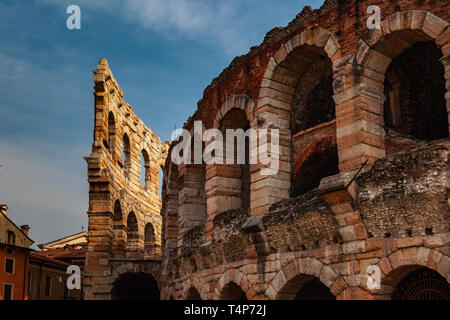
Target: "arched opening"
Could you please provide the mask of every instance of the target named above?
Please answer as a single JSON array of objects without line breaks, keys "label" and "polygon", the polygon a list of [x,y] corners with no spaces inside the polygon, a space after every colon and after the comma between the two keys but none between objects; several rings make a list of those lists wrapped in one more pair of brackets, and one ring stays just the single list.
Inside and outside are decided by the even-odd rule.
[{"label": "arched opening", "polygon": [[247,300],[246,294],[245,293],[241,288],[240,286],[233,282],[230,282],[224,287],[222,291],[221,300]]},{"label": "arched opening", "polygon": [[150,185],[151,178],[150,165],[150,159],[148,154],[146,150],[142,150],[141,154],[140,167],[140,182],[142,186],[149,187]]},{"label": "arched opening", "polygon": [[200,295],[196,288],[191,287],[189,290],[187,295],[186,300],[202,300]]},{"label": "arched opening", "polygon": [[114,282],[112,292],[112,300],[160,300],[160,293],[157,282],[151,275],[144,273],[124,273]]},{"label": "arched opening", "polygon": [[291,121],[290,125],[292,135],[332,120],[335,119],[335,103],[333,97],[333,74],[332,63],[324,51],[311,46],[307,46],[296,49],[292,54],[292,57],[284,62],[285,67],[294,70],[298,75],[297,83],[291,105]]},{"label": "arched opening", "polygon": [[127,134],[124,134],[123,139],[123,147],[122,160],[123,170],[127,173],[130,166],[131,160],[130,142],[129,138]]},{"label": "arched opening", "polygon": [[[250,209],[250,171],[249,148],[250,142],[249,137],[244,135],[250,126],[246,113],[242,110],[237,108],[232,108],[222,119],[220,125],[220,129],[224,137],[223,156],[224,154],[224,165],[228,172],[227,177],[232,185],[236,185],[237,188],[234,188],[234,193],[230,195],[233,198],[240,199],[240,207],[244,209]],[[234,134],[227,134],[227,130],[233,130]],[[225,208],[229,210],[234,208]],[[230,201],[235,203],[238,201]],[[238,131],[239,128],[243,131]]]},{"label": "arched opening", "polygon": [[336,300],[336,298],[331,292],[328,287],[327,287],[317,278],[315,278],[304,284],[297,294],[294,300]]},{"label": "arched opening", "polygon": [[152,255],[156,254],[156,248],[157,250],[155,231],[153,226],[152,223],[147,223],[145,227],[144,234],[144,243],[145,253],[148,254]]},{"label": "arched opening", "polygon": [[114,115],[112,111],[111,110],[108,114],[108,122],[107,141],[107,148],[111,151],[113,151],[114,147],[115,139],[115,119]]},{"label": "arched opening", "polygon": [[138,226],[138,222],[136,216],[134,212],[130,212],[127,218],[127,250],[130,251],[137,251],[139,248],[139,239]]},{"label": "arched opening", "polygon": [[126,251],[126,242],[127,237],[126,228],[124,224],[121,205],[119,200],[116,200],[114,205],[113,222],[113,252],[115,256],[123,256]]},{"label": "arched opening", "polygon": [[[336,131],[335,123],[336,113],[333,85],[333,64],[326,51],[322,48],[305,44],[291,51],[280,64],[280,68],[287,70],[291,73],[295,80],[293,86],[294,92],[290,101],[291,159],[292,172],[291,177],[290,196],[294,197],[318,187],[321,179],[339,173],[337,148],[335,142],[331,145],[326,144],[321,145],[321,140],[325,137],[335,139]],[[312,146],[315,146],[312,155],[308,149]],[[306,153],[308,158],[302,158]]]},{"label": "arched opening", "polygon": [[335,300],[336,298],[331,292],[329,288],[322,283],[319,279],[313,276],[301,274],[289,280],[283,287],[278,294],[276,298],[278,300]]},{"label": "arched opening", "polygon": [[164,175],[163,168],[161,167],[159,168],[158,179],[158,193],[161,197],[162,193],[163,181]]},{"label": "arched opening", "polygon": [[415,43],[393,59],[386,72],[384,86],[385,97],[384,116],[387,140],[392,139],[391,129],[407,138],[409,136],[425,141],[429,141],[448,137],[448,117],[445,98],[446,89],[445,85],[444,68],[440,61],[442,57],[442,52],[433,41]]},{"label": "arched opening", "polygon": [[178,237],[178,219],[179,197],[179,192],[180,190],[178,182],[178,166],[170,162],[170,158],[167,163],[166,172],[167,177],[164,177],[164,184],[162,204],[162,224],[163,222],[162,238],[163,254],[167,257],[176,252]]},{"label": "arched opening", "polygon": [[337,146],[333,143],[325,140],[313,145],[312,144],[313,150],[303,162],[294,164],[294,174],[291,189],[291,197],[296,197],[318,187],[322,179],[339,173],[338,162],[338,157]]},{"label": "arched opening", "polygon": [[444,277],[434,271],[424,267],[408,273],[397,285],[391,296],[393,300],[450,300],[450,285]]}]

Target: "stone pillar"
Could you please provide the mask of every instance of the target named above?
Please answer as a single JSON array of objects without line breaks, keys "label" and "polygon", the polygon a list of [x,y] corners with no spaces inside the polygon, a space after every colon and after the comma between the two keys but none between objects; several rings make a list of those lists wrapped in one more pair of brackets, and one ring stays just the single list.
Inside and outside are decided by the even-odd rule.
[{"label": "stone pillar", "polygon": [[125,226],[121,223],[114,223],[113,230],[113,239],[112,248],[113,256],[116,257],[122,257],[122,258],[126,256],[127,238],[127,231]]},{"label": "stone pillar", "polygon": [[[345,81],[339,78],[334,83],[336,94],[333,96],[336,104],[336,134],[339,159],[339,166],[340,172],[350,172],[359,169],[367,159],[369,163],[373,163],[377,158],[385,157],[384,132],[384,118],[383,114],[384,96],[383,87],[384,75],[378,72],[367,70],[360,70],[358,74],[354,71],[344,70],[345,76]],[[352,83],[351,87],[347,89],[344,87],[345,83]],[[383,55],[384,59],[390,59]]]},{"label": "stone pillar", "polygon": [[84,295],[86,299],[109,299],[111,289],[103,285],[109,282],[109,270],[108,266],[112,253],[113,221],[113,216],[114,208],[112,207],[113,201],[111,198],[109,177],[99,176],[100,158],[92,157],[87,158],[89,177],[89,191],[90,195],[88,216],[89,220],[88,239],[88,247],[86,257],[86,261],[84,287]]},{"label": "stone pillar", "polygon": [[[252,216],[264,214],[272,204],[283,199],[289,198],[291,179],[291,132],[289,128],[290,111],[290,105],[275,101],[268,101],[267,99],[262,99],[263,106],[257,108],[256,117],[251,126],[252,128],[261,129],[269,129],[269,136],[261,136],[258,130],[258,149],[256,153],[261,153],[261,150],[268,150],[268,155],[278,156],[278,169],[267,175],[262,175],[262,169],[271,167],[269,165],[262,164],[259,156],[256,164],[251,165],[251,182],[250,205],[250,212]],[[270,145],[272,137],[270,130],[278,129],[279,133],[279,141],[278,154],[272,150]],[[252,153],[255,154],[255,149]]]},{"label": "stone pillar", "polygon": [[178,206],[179,191],[177,183],[174,181],[169,181],[169,186],[167,196],[167,206],[165,210],[164,229],[164,247],[163,249],[166,256],[174,249],[177,247],[178,231],[178,212],[179,204]]},{"label": "stone pillar", "polygon": [[178,203],[179,203],[178,216],[178,248],[181,249],[183,242],[183,238],[187,231],[206,222],[206,215],[205,186],[205,174],[203,165],[187,165],[181,164],[179,167],[179,176],[178,181],[180,188]]},{"label": "stone pillar", "polygon": [[241,192],[241,169],[240,165],[225,165],[215,164],[213,165],[206,165],[206,181],[205,186],[207,209],[207,216],[205,226],[206,241],[210,241],[212,237],[213,227],[213,221],[216,215],[219,213],[232,209],[240,208],[242,203]]}]

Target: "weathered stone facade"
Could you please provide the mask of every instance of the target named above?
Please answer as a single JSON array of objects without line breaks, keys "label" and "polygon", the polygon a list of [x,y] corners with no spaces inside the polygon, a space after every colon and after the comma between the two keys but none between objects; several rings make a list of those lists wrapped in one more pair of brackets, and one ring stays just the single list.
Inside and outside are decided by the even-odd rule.
[{"label": "weathered stone facade", "polygon": [[[260,46],[253,47],[248,54],[234,59],[229,67],[207,87],[195,113],[183,126],[193,134],[195,121],[202,121],[204,129],[225,130],[231,128],[278,129],[280,133],[279,170],[275,175],[262,175],[263,165],[174,164],[170,155],[177,142],[163,144],[141,121],[126,104],[104,58],[95,71],[95,124],[92,154],[87,159],[90,188],[88,248],[86,270],[86,298],[106,299],[125,297],[119,290],[127,283],[138,283],[134,275],[148,274],[157,280],[161,299],[395,299],[420,298],[420,292],[407,293],[403,288],[432,282],[441,286],[434,291],[441,298],[450,298],[449,117],[450,111],[450,2],[443,0],[433,1],[411,0],[386,1],[327,0],[318,11],[307,7],[286,27],[271,29]],[[382,16],[381,29],[369,30],[366,25],[368,5],[379,5]],[[375,289],[367,285],[369,270],[379,270],[381,288]],[[139,156],[144,149],[146,187],[139,184]],[[162,201],[157,193],[159,167],[164,169]],[[430,53],[419,59],[417,53]]]},{"label": "weathered stone facade", "polygon": [[[124,101],[122,91],[112,75],[106,60],[102,58],[94,74],[95,92],[94,90],[95,106],[94,139],[91,156],[85,158],[88,165],[89,197],[89,215],[88,247],[85,272],[85,299],[110,299],[114,284],[121,274],[143,272],[156,276],[161,261],[161,238],[162,220],[160,215],[161,199],[158,193],[160,168],[164,166],[168,145],[162,142],[133,112],[131,106]],[[141,164],[141,154],[143,159]]]},{"label": "weathered stone facade", "polygon": [[[235,58],[229,67],[207,87],[195,113],[185,124],[185,129],[192,130],[194,121],[201,120],[205,128],[275,128],[280,130],[280,170],[273,176],[261,175],[262,165],[250,165],[248,175],[245,168],[234,165],[174,165],[169,154],[164,169],[162,216],[162,247],[163,261],[158,278],[162,299],[334,299],[406,299],[403,286],[416,284],[427,277],[434,277],[448,293],[450,274],[449,140],[448,136],[450,104],[450,4],[446,1],[326,1],[318,11],[306,7],[287,27],[270,30],[261,46],[251,48],[247,55]],[[368,5],[379,5],[382,16],[381,29],[369,30],[366,26]],[[381,289],[370,289],[366,284],[370,265],[380,271]],[[434,84],[417,86],[414,81],[422,78]],[[426,67],[416,67],[422,62],[437,72],[426,74]],[[419,60],[414,54],[431,52]],[[248,186],[251,199],[244,197]]]}]

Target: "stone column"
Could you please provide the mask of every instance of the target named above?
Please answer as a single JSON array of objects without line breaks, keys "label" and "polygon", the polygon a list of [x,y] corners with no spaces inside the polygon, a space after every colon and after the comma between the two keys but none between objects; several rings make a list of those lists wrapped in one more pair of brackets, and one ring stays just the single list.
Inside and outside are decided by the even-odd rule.
[{"label": "stone column", "polygon": [[241,194],[241,169],[239,165],[225,165],[215,164],[213,165],[206,165],[206,181],[205,186],[207,209],[207,216],[205,226],[206,241],[210,241],[212,237],[213,227],[213,221],[216,215],[219,213],[232,209],[240,208],[242,203]]},{"label": "stone column", "polygon": [[179,204],[178,206],[179,191],[177,183],[173,181],[170,181],[168,190],[167,199],[167,206],[165,210],[164,227],[164,251],[166,256],[174,249],[177,247],[178,231],[178,212]]},{"label": "stone column", "polygon": [[[256,164],[251,165],[251,182],[250,205],[250,212],[252,216],[264,214],[272,204],[281,200],[289,197],[291,181],[291,132],[289,128],[290,111],[290,105],[268,98],[260,99],[262,105],[257,107],[256,118],[250,126],[258,131],[258,150],[256,150],[256,154],[261,153],[262,150],[268,150],[267,155],[278,156],[277,166],[278,168],[268,175],[262,175],[262,168],[270,168],[270,165],[262,164],[260,156]],[[279,133],[278,149],[278,153],[271,149],[272,130],[277,129]],[[269,129],[268,136],[261,136],[259,130],[262,129]],[[255,150],[249,152],[255,154]]]},{"label": "stone column", "polygon": [[111,288],[105,285],[109,282],[109,271],[108,264],[112,254],[113,220],[113,215],[114,209],[112,206],[113,201],[111,197],[109,177],[99,176],[100,158],[92,157],[87,158],[89,174],[89,181],[90,185],[89,190],[90,196],[88,216],[89,220],[88,238],[89,242],[86,257],[86,261],[84,287],[84,295],[86,299],[109,299]]},{"label": "stone column", "polygon": [[181,164],[179,167],[179,176],[178,181],[180,188],[178,203],[179,203],[178,216],[178,248],[181,249],[183,242],[183,238],[187,231],[206,222],[206,215],[205,184],[205,174],[203,165],[187,165]]},{"label": "stone column", "polygon": [[[373,163],[377,158],[385,157],[384,132],[384,118],[383,114],[384,96],[383,87],[384,77],[383,73],[366,69],[352,70],[352,66],[347,65],[338,72],[338,78],[334,81],[335,93],[334,98],[336,105],[336,134],[339,159],[339,166],[340,172],[350,172],[359,169],[367,159],[369,163]],[[391,59],[381,54],[378,58],[384,60]],[[344,87],[347,84],[352,84],[349,88]],[[389,62],[383,62],[384,65]]]}]

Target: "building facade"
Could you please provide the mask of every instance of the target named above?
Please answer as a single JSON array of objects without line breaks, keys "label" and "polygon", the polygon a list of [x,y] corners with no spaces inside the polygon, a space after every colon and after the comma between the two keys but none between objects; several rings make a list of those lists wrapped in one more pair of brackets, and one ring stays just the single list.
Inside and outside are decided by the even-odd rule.
[{"label": "building facade", "polygon": [[[307,7],[286,27],[271,29],[260,46],[253,47],[248,54],[236,58],[226,70],[207,87],[195,113],[184,126],[191,131],[195,121],[201,121],[206,129],[279,129],[279,171],[272,175],[262,175],[263,165],[177,165],[171,161],[170,150],[164,173],[162,220],[163,224],[163,261],[159,285],[162,299],[417,299],[427,296],[438,299],[450,299],[449,165],[450,57],[449,1],[326,1],[318,11]],[[369,5],[377,5],[381,13],[380,29],[368,29]]]},{"label": "building facade", "polygon": [[[88,165],[89,201],[89,219],[88,240],[84,278],[84,298],[89,299],[102,299],[119,298],[130,294],[126,283],[131,282],[141,286],[141,292],[146,292],[146,287],[156,284],[155,277],[160,263],[161,255],[161,198],[159,194],[159,173],[165,162],[168,148],[168,144],[163,143],[136,115],[129,104],[123,99],[123,93],[113,76],[106,59],[101,58],[94,74],[94,94],[95,106],[94,139],[90,156],[85,158]],[[146,285],[147,281],[152,285]]]},{"label": "building facade", "polygon": [[66,284],[68,277],[67,270],[70,265],[71,264],[49,256],[42,252],[34,252],[30,254],[29,261],[29,300],[81,300],[81,290],[73,289],[70,291]]},{"label": "building facade", "polygon": [[[267,176],[264,164],[194,164],[173,162],[172,153],[178,142],[163,144],[146,128],[123,100],[121,91],[103,58],[95,72],[95,127],[92,154],[87,158],[90,192],[86,298],[137,297],[125,292],[144,292],[130,288],[146,277],[150,286],[156,283],[162,299],[393,299],[450,298],[450,201],[448,195],[449,182],[450,42],[450,3],[446,1],[326,0],[320,9],[305,8],[286,27],[271,29],[261,45],[251,48],[248,54],[238,57],[207,87],[195,113],[183,127],[193,133],[195,121],[201,121],[204,129],[279,130],[278,170]],[[138,156],[144,148],[147,153],[150,187],[138,185]],[[380,9],[380,28],[368,28],[371,4]],[[161,203],[156,191],[157,179],[151,178],[161,166],[164,170]],[[146,258],[146,249],[156,244],[155,254],[162,254],[161,261]],[[151,222],[156,236],[146,236],[146,225]],[[270,148],[268,140],[259,139],[257,148]],[[244,149],[248,155],[252,147],[247,144]]]},{"label": "building facade", "polygon": [[30,246],[34,243],[28,236],[29,227],[26,225],[18,227],[7,216],[8,207],[4,204],[0,206],[0,300],[28,300],[29,272],[29,256],[31,251]]}]

